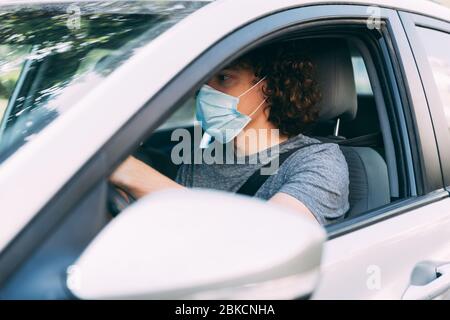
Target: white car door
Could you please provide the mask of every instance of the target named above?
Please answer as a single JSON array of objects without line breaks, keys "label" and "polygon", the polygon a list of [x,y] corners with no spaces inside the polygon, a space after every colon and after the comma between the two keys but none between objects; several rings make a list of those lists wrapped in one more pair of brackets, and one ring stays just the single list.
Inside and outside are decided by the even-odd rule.
[{"label": "white car door", "polygon": [[[381,218],[367,218],[366,225],[352,231],[350,226],[348,232],[337,235],[327,242],[323,258],[321,283],[314,295],[316,299],[450,299],[450,202],[448,191],[440,187],[433,192],[401,205],[396,210],[386,212]],[[400,53],[400,57],[410,89],[414,91],[412,98],[415,112],[422,112],[429,107],[432,115],[423,114],[422,119],[432,119],[444,173],[444,181],[448,176],[447,159],[450,146],[448,123],[441,124],[446,119],[442,107],[446,105],[447,115],[449,110],[450,82],[450,61],[448,55],[450,48],[449,24],[430,21],[433,19],[408,16],[402,12],[402,21],[412,47],[406,44],[404,34],[395,34]],[[428,31],[434,33],[421,38],[414,20],[419,21],[422,27],[428,24],[435,29]],[[436,26],[432,23],[441,25],[447,33],[436,31]],[[425,132],[420,126],[421,121],[417,121],[417,126],[414,130]],[[418,70],[424,84],[425,95],[418,77]],[[428,146],[435,145],[435,140],[427,138]],[[431,149],[423,150],[423,154],[432,153]],[[441,102],[437,93],[436,89],[441,90]],[[434,80],[431,71],[439,76]],[[420,40],[427,42],[421,45]]]},{"label": "white car door", "polygon": [[[450,200],[444,190],[434,196],[434,202],[397,216],[336,238],[326,242],[322,266],[323,274],[318,288],[313,299],[367,299],[438,298],[450,288],[450,275],[449,271],[450,261]],[[431,268],[416,269],[415,280],[416,285],[422,280],[422,286],[416,286],[410,281],[414,268],[426,261],[434,263],[436,268],[441,265],[442,275],[438,278],[437,273]]]}]

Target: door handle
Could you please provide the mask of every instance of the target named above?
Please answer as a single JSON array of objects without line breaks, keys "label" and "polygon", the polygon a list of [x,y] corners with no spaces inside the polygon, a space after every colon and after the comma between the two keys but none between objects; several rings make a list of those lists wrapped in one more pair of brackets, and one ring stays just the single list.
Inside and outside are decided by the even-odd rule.
[{"label": "door handle", "polygon": [[450,289],[450,264],[446,264],[427,261],[416,264],[411,276],[411,283],[404,293],[401,299],[408,300],[430,300],[443,294]]}]

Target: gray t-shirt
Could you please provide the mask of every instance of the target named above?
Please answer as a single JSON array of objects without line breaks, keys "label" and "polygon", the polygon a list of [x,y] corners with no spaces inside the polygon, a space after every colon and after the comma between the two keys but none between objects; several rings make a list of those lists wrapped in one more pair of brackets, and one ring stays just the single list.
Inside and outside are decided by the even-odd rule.
[{"label": "gray t-shirt", "polygon": [[[315,143],[316,144],[302,148],[290,155],[274,174],[270,175],[254,196],[266,200],[278,193],[285,193],[299,200],[311,211],[319,222],[324,225],[329,223],[338,218],[342,217],[349,208],[348,196],[349,190],[349,180],[347,163],[338,145],[330,143],[317,144],[319,141],[300,134],[287,140],[279,145],[279,153],[283,153],[298,147]],[[184,164],[179,168],[176,179],[177,182],[187,187],[216,189],[231,192],[237,192],[253,173],[269,161],[255,161],[255,155],[240,160],[246,163],[239,162],[232,164]]]}]

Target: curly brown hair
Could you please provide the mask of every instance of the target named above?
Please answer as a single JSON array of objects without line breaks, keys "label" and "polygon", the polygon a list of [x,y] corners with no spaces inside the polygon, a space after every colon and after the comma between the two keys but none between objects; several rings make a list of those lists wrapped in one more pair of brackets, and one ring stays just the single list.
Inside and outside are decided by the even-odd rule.
[{"label": "curly brown hair", "polygon": [[301,47],[296,42],[286,42],[268,45],[253,50],[231,63],[232,67],[250,68],[254,73],[256,78],[255,82],[266,75],[266,84],[263,89],[263,93],[267,98],[267,104],[270,109],[268,119],[272,123],[279,129],[281,134],[293,136],[303,132],[308,125],[313,124],[318,117],[319,112],[318,103],[321,99],[321,95],[314,77],[315,66],[307,56],[306,45],[304,41]]}]

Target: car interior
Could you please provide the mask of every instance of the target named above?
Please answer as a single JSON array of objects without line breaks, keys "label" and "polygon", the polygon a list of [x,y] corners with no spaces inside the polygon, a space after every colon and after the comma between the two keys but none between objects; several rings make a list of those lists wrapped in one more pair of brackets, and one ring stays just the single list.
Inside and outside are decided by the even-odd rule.
[{"label": "car interior", "polygon": [[[307,45],[311,47],[309,51],[310,58],[316,66],[316,79],[322,94],[319,119],[305,134],[326,142],[339,144],[348,164],[350,181],[349,192],[350,209],[344,219],[356,217],[368,211],[386,205],[396,198],[390,191],[392,183],[389,178],[388,169],[388,163],[395,166],[395,161],[390,161],[388,157],[395,159],[395,155],[386,154],[384,146],[385,142],[383,137],[375,101],[363,60],[357,49],[347,38],[314,38],[303,40],[287,40],[291,41],[307,41]],[[151,165],[169,177],[174,178],[177,169],[167,161],[173,147],[177,142],[171,141],[171,135],[173,130],[180,127],[184,127],[193,132],[194,120],[194,97],[192,97],[167,121],[147,140],[141,145],[135,156]],[[394,166],[391,171],[396,171]]]},{"label": "car interior", "polygon": [[[399,190],[396,156],[384,99],[379,99],[380,92],[370,55],[363,44],[346,36],[314,36],[312,37],[292,37],[283,41],[306,41],[310,47],[311,58],[316,65],[317,81],[322,92],[321,111],[319,121],[304,133],[320,140],[339,144],[348,164],[350,180],[350,209],[343,218],[345,221],[363,216],[368,211],[387,205],[402,196]],[[5,284],[0,283],[0,298],[22,298],[61,299],[74,298],[66,287],[66,271],[91,241],[128,203],[115,189],[104,180],[98,183],[67,215],[62,221],[55,222],[56,216],[49,215],[36,222],[47,236],[17,270],[13,270],[13,274]],[[171,140],[172,131],[180,127],[194,130],[194,94],[178,106],[177,111],[145,140],[133,154],[167,176],[175,178],[177,167],[169,162],[171,150],[178,142]],[[56,223],[52,230],[49,226],[48,220]],[[29,241],[33,241],[33,232],[27,234]]]}]

